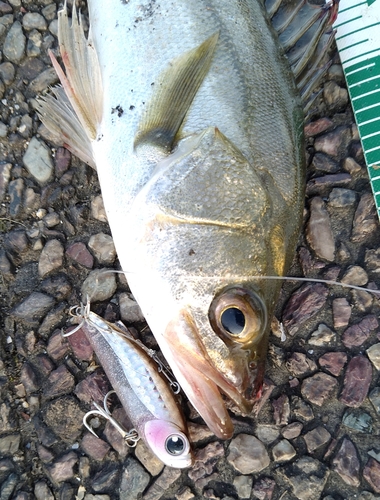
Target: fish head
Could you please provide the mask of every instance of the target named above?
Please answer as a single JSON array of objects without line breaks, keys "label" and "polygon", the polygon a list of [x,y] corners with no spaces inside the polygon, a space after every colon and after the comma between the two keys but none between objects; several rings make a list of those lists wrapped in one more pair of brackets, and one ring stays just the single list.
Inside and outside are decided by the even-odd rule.
[{"label": "fish head", "polygon": [[183,140],[173,154],[158,165],[152,177],[136,198],[130,215],[134,222],[128,233],[128,243],[117,245],[125,248],[125,267],[133,262],[134,271],[128,275],[128,282],[167,361],[187,397],[214,433],[221,438],[231,438],[233,428],[222,394],[226,395],[245,413],[249,413],[256,398],[261,392],[268,341],[270,321],[280,288],[279,282],[264,280],[267,275],[282,275],[288,261],[286,224],[279,218],[274,218],[270,192],[260,173],[220,131],[211,127],[200,134]]},{"label": "fish head", "polygon": [[187,437],[175,423],[164,420],[154,419],[156,420],[148,420],[144,425],[143,430],[146,441],[151,448],[153,452],[165,465],[176,468],[185,468],[190,467],[193,463],[193,458],[189,441]]}]

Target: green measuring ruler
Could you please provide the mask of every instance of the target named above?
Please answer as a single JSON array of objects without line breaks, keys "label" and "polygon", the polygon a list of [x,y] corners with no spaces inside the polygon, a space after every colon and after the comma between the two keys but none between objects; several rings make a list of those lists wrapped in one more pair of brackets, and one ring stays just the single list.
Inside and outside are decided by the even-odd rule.
[{"label": "green measuring ruler", "polygon": [[380,218],[380,0],[340,0],[338,17],[334,25],[336,32],[336,41],[346,79],[367,165],[378,214]]}]

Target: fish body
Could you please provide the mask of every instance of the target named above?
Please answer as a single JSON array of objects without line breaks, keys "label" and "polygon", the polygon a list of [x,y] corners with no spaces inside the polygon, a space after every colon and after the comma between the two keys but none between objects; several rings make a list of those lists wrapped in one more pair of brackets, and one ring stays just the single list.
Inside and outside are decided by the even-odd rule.
[{"label": "fish body", "polygon": [[[221,394],[226,394],[245,412],[249,411],[262,383],[271,317],[278,298],[280,282],[266,280],[264,276],[283,275],[291,264],[299,232],[304,200],[303,114],[294,80],[275,33],[259,0],[201,0],[170,2],[113,1],[106,6],[98,0],[89,0],[91,30],[87,58],[95,68],[95,112],[86,115],[86,97],[70,81],[80,65],[75,55],[81,42],[73,44],[76,50],[71,50],[67,12],[60,17],[60,47],[68,79],[60,75],[68,97],[89,139],[86,154],[98,172],[105,207],[120,262],[129,284],[164,355],[189,399],[215,434],[225,439],[232,435],[232,425]],[[48,126],[49,112],[39,111]],[[83,72],[78,87],[89,77]]]},{"label": "fish body", "polygon": [[186,425],[172,393],[167,384],[158,372],[157,366],[141,346],[130,338],[116,325],[112,324],[90,311],[84,317],[82,328],[95,352],[110,382],[139,435],[158,458],[169,466],[179,468],[189,467],[193,460],[189,442],[186,432]]}]

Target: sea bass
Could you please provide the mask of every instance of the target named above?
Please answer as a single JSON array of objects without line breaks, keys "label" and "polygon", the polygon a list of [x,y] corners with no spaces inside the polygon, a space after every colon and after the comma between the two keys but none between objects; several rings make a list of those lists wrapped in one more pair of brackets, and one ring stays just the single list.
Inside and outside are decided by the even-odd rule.
[{"label": "sea bass", "polygon": [[148,349],[117,325],[108,322],[90,310],[89,302],[86,307],[82,306],[75,309],[77,314],[82,320],[80,326],[88,339],[105,371],[127,414],[137,430],[138,435],[161,461],[170,467],[183,468],[189,467],[193,461],[189,440],[186,434],[186,424],[172,392],[163,378],[159,373],[157,365],[148,354]]},{"label": "sea bass", "polygon": [[261,389],[271,320],[281,286],[281,282],[266,280],[265,276],[281,276],[289,270],[299,233],[304,201],[305,169],[303,130],[304,117],[293,75],[260,0],[126,1],[114,0],[106,5],[98,0],[89,0],[90,35],[87,41],[74,11],[71,26],[65,7],[59,14],[59,44],[66,75],[53,56],[53,62],[63,85],[39,103],[39,113],[43,122],[72,152],[97,169],[108,219],[121,265],[127,276],[129,285],[168,363],[190,401],[214,433],[221,438],[229,438],[234,430],[222,396],[227,395],[243,412],[248,412]]}]

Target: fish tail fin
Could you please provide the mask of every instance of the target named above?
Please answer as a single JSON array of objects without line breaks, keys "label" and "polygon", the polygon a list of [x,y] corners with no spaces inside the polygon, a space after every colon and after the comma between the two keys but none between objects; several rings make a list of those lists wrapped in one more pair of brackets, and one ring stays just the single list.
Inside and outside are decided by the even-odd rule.
[{"label": "fish tail fin", "polygon": [[307,0],[291,0],[287,3],[283,0],[267,0],[266,8],[274,28],[278,34],[280,43],[288,59],[303,101],[306,113],[310,108],[316,96],[312,94],[319,84],[321,79],[330,65],[328,52],[334,38],[332,25],[336,18],[339,0],[333,0],[329,3],[322,6],[311,5]]},{"label": "fish tail fin", "polygon": [[51,51],[49,54],[53,65],[62,84],[61,90],[53,89],[54,96],[49,95],[39,101],[37,111],[43,124],[75,154],[94,167],[94,162],[92,158],[91,141],[96,140],[97,130],[102,118],[103,100],[103,93],[100,68],[96,52],[90,36],[86,39],[81,21],[79,21],[74,2],[73,6],[72,21],[70,26],[67,10],[67,2],[58,14],[58,35],[60,52],[65,68],[65,73]]}]

